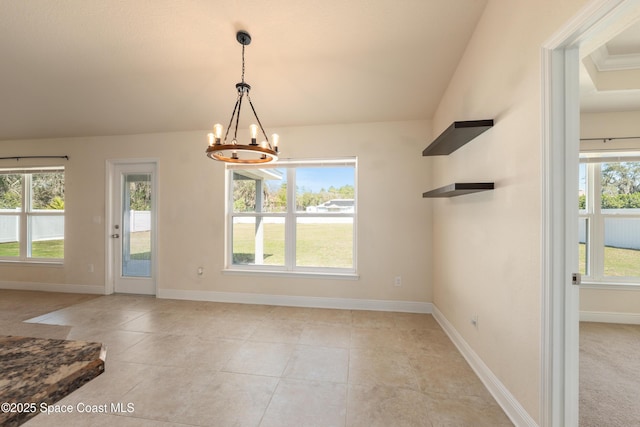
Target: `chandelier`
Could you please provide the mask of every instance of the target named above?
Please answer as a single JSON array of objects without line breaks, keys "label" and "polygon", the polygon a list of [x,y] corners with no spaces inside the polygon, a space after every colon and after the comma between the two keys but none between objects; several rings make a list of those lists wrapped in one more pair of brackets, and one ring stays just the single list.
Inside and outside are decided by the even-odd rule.
[{"label": "chandelier", "polygon": [[[212,159],[232,163],[244,163],[249,164],[270,162],[278,160],[278,142],[279,138],[277,134],[273,134],[270,141],[258,117],[250,97],[251,86],[244,81],[245,68],[245,60],[244,56],[245,48],[251,41],[250,35],[244,31],[238,31],[235,38],[242,46],[242,77],[241,82],[236,84],[237,98],[230,121],[222,139],[223,127],[220,123],[214,125],[213,132],[208,134],[209,144],[206,150],[207,156]],[[249,126],[251,137],[249,144],[240,144],[237,139],[238,128],[243,99],[246,97],[257,123]],[[264,139],[258,144],[258,127],[262,133]],[[232,140],[228,142],[229,132],[234,127]]]}]

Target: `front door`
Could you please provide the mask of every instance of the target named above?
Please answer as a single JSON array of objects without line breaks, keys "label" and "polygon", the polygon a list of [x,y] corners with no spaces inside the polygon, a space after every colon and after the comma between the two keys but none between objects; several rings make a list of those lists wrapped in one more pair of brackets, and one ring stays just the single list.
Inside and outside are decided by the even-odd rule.
[{"label": "front door", "polygon": [[129,163],[125,164],[116,164],[113,169],[112,181],[112,208],[111,235],[113,255],[113,265],[114,291],[120,293],[130,293],[155,295],[156,289],[154,270],[156,256],[154,247],[156,239],[155,199],[157,190],[155,183],[156,168],[155,163]]}]

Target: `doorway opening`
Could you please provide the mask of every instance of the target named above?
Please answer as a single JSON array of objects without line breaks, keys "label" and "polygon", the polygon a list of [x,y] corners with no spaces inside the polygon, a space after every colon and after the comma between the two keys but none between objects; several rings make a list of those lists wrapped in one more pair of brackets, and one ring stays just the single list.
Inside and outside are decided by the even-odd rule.
[{"label": "doorway opening", "polygon": [[640,2],[636,0],[598,0],[590,3],[543,46],[542,53],[543,80],[542,227],[542,270],[543,277],[542,296],[541,393],[541,424],[545,426],[578,426],[579,364],[579,298],[578,287],[571,284],[572,273],[578,272],[578,204],[575,199],[578,193],[580,118],[579,66],[581,57],[630,24],[640,16]]}]

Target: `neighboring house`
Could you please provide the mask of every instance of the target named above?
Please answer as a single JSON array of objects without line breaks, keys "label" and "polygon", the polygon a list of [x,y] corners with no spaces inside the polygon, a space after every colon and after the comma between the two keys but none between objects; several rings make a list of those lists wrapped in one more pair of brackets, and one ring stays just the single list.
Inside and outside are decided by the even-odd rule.
[{"label": "neighboring house", "polygon": [[353,213],[355,209],[354,199],[333,199],[316,206],[309,206],[306,208],[306,212],[329,213]]}]

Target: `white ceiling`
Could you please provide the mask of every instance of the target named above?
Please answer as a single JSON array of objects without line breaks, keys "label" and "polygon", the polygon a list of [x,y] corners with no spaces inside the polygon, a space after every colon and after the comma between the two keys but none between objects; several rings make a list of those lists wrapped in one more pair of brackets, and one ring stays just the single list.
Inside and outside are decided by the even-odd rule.
[{"label": "white ceiling", "polygon": [[640,111],[640,21],[623,30],[584,58],[581,67],[580,79],[581,101],[581,111],[588,113],[626,111]]},{"label": "white ceiling", "polygon": [[241,78],[241,47],[234,38],[237,29],[246,29],[254,39],[246,50],[246,81],[252,85],[251,98],[268,132],[270,127],[430,118],[453,73],[487,1],[483,0],[114,0],[35,0],[31,1],[0,1],[0,140],[30,138],[127,134],[207,129],[217,121],[227,124],[235,101],[235,85]]}]

